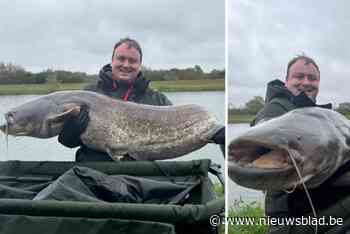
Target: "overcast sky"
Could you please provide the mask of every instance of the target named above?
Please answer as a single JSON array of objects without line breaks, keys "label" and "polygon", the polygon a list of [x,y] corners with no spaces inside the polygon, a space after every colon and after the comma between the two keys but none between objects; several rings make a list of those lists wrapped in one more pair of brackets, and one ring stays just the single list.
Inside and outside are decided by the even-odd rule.
[{"label": "overcast sky", "polygon": [[345,0],[331,1],[304,1],[300,0],[290,1],[281,1],[236,0],[228,2],[228,43],[229,65],[228,69],[229,85],[229,102],[236,106],[241,106],[254,96],[265,96],[266,86],[268,81],[278,78],[284,81],[288,61],[298,54],[304,53],[314,59],[319,66],[321,74],[321,82],[318,103],[332,102],[337,104],[350,100],[350,21],[349,14],[350,2]]},{"label": "overcast sky", "polygon": [[192,67],[197,64],[207,71],[214,69],[223,69],[225,65],[225,55],[224,0],[214,1],[180,0],[163,0],[141,1],[137,0],[119,1],[89,0],[0,0],[0,61],[18,64],[31,71],[37,72],[48,68],[97,73],[101,66],[110,62],[113,46],[120,38],[128,36],[134,38],[140,42],[144,55],[143,64],[154,69],[179,67],[177,68]]}]

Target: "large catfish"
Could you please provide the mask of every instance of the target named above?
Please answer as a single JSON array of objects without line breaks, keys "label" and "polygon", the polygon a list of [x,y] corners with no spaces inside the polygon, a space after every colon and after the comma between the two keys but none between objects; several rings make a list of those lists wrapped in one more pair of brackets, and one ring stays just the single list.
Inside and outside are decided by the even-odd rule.
[{"label": "large catfish", "polygon": [[350,159],[350,121],[340,114],[335,111],[314,107],[293,110],[277,118],[269,120],[251,128],[246,132],[232,141],[229,145],[228,154],[228,171],[230,178],[240,185],[251,188],[263,190],[285,190],[297,187],[303,182],[309,188],[313,188],[318,186],[325,181]]},{"label": "large catfish", "polygon": [[62,129],[63,123],[68,116],[79,113],[80,107],[84,105],[88,106],[90,122],[81,136],[82,143],[91,148],[108,153],[113,159],[118,160],[121,156],[128,155],[137,160],[157,160],[178,157],[203,147],[220,127],[217,123],[215,117],[203,108],[197,105],[168,106],[164,107],[145,105],[119,101],[94,92],[84,91],[64,91],[53,93],[24,104],[11,110],[5,114],[7,124],[0,126],[0,130],[10,135],[19,136],[29,136],[39,138],[49,138],[58,135]]}]

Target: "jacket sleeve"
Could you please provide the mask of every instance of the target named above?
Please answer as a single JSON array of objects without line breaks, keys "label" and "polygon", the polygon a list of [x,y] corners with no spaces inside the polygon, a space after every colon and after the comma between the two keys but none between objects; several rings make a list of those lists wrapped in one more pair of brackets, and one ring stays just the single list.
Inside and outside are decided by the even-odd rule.
[{"label": "jacket sleeve", "polygon": [[82,140],[81,142],[80,136],[85,130],[86,129],[89,122],[88,106],[83,105],[80,107],[80,111],[78,116],[69,116],[64,122],[62,130],[59,135],[58,138],[59,143],[67,147],[72,148],[82,145]]},{"label": "jacket sleeve", "polygon": [[162,102],[164,106],[168,106],[172,105],[172,102],[163,94],[161,94],[162,96],[161,100],[162,98]]},{"label": "jacket sleeve", "polygon": [[168,106],[172,105],[172,102],[162,93],[158,92],[154,92],[153,96],[154,98],[152,99],[157,100],[155,104],[155,105],[162,106]]}]

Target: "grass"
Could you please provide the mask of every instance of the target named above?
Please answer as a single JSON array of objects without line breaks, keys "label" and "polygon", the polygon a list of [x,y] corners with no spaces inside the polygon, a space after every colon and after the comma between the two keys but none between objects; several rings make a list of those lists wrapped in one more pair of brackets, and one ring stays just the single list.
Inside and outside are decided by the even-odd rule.
[{"label": "grass", "polygon": [[[224,196],[225,192],[224,194],[224,187],[221,183],[217,182],[218,183],[214,183],[214,191],[218,197],[220,197]],[[224,234],[225,232],[225,225],[220,225],[219,228],[219,234]]]},{"label": "grass", "polygon": [[224,196],[224,186],[220,183],[215,183],[214,186],[214,191],[218,197]]},{"label": "grass", "polygon": [[246,114],[248,115],[229,115],[228,122],[228,123],[232,124],[241,123],[249,123],[253,120],[255,116],[254,115],[250,115]]},{"label": "grass", "polygon": [[224,91],[225,89],[225,83],[224,79],[219,79],[215,80],[188,80],[166,81],[155,81],[151,82],[151,87],[157,90],[164,92],[168,92],[187,91]]},{"label": "grass", "polygon": [[[248,218],[248,217],[252,218],[254,217],[257,221],[260,217],[264,217],[264,210],[259,202],[247,202],[240,200],[235,202],[233,206],[230,208],[228,216],[232,221],[232,218],[242,217]],[[268,230],[268,226],[264,225],[237,225],[237,222],[236,225],[230,224],[228,226],[228,233],[231,234],[238,234],[236,233],[245,234],[266,234]]]},{"label": "grass", "polygon": [[[225,83],[223,78],[218,80],[190,80],[168,81],[155,81],[151,82],[151,88],[164,92],[169,92],[192,91],[225,91]],[[0,85],[0,95],[18,95],[41,94],[47,94],[51,92],[57,91],[68,90],[76,90],[83,89],[88,83],[72,83],[68,84],[52,83],[46,84],[31,84],[9,85]]]},{"label": "grass", "polygon": [[51,83],[47,84],[32,84],[10,85],[0,85],[0,95],[19,95],[40,94],[47,94],[51,92],[57,91],[68,90],[75,90],[82,89],[86,84],[82,83],[74,84],[64,84],[54,83]]}]

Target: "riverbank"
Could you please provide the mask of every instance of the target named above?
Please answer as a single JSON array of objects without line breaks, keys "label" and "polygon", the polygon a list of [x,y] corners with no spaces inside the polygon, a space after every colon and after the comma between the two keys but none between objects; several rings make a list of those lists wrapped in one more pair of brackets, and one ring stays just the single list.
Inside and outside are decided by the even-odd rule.
[{"label": "riverbank", "polygon": [[[231,124],[250,123],[251,123],[255,116],[253,115],[229,115],[228,119],[228,123]],[[350,121],[350,114],[346,114],[345,117],[347,117]]]},{"label": "riverbank", "polygon": [[[230,207],[228,214],[228,234],[234,234],[238,233],[243,234],[266,234],[268,230],[268,225],[259,225],[258,220],[265,216],[264,214],[264,210],[261,204],[257,202],[250,202],[250,203],[239,200],[234,205]],[[249,222],[253,222],[255,221],[254,225]]]},{"label": "riverbank", "polygon": [[[203,91],[225,91],[225,83],[224,79],[218,79],[216,80],[189,80],[167,81],[151,81],[151,87],[162,92],[166,92]],[[70,90],[79,90],[84,88],[88,83],[71,83],[67,84],[53,83],[48,84],[31,84],[9,85],[0,85],[0,95],[19,95],[42,94],[46,94],[57,91]]]},{"label": "riverbank", "polygon": [[230,124],[248,123],[249,123],[253,120],[255,116],[253,115],[229,115],[228,122]]}]

